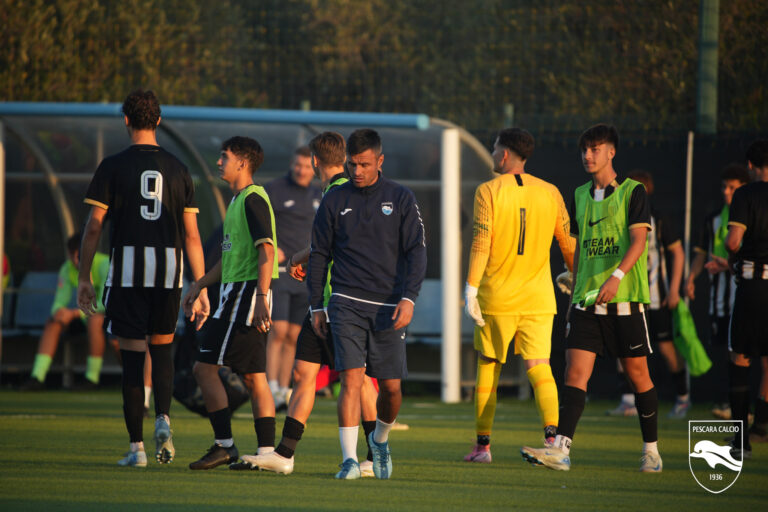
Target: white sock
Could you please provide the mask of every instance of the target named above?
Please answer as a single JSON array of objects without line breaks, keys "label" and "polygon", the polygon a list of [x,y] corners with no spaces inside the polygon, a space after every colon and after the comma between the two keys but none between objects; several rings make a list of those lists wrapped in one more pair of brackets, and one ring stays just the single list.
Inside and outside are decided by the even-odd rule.
[{"label": "white sock", "polygon": [[657,444],[657,442],[652,442],[648,443],[644,442],[643,445],[643,453],[652,453],[657,455],[659,454]]},{"label": "white sock", "polygon": [[572,439],[568,437],[558,434],[556,437],[554,445],[557,448],[561,450],[567,455],[569,456]]},{"label": "white sock", "polygon": [[222,446],[224,448],[228,448],[233,446],[234,445],[233,438],[229,438],[227,439],[215,439],[215,444]]},{"label": "white sock", "polygon": [[268,446],[262,446],[257,448],[257,455],[268,454],[266,453],[274,452],[274,447],[272,446],[266,447]]},{"label": "white sock", "polygon": [[145,398],[144,403],[144,407],[148,409],[149,407],[150,401],[150,397],[152,393],[152,387],[150,386],[144,386],[144,392]]},{"label": "white sock", "polygon": [[376,422],[376,426],[373,434],[373,438],[375,442],[380,444],[387,442],[389,433],[393,426],[395,422],[389,423],[389,424],[382,421],[377,417]]},{"label": "white sock", "polygon": [[144,451],[144,445],[143,441],[139,441],[141,442],[131,442],[130,445],[130,450],[133,452]]},{"label": "white sock", "polygon": [[632,393],[627,393],[623,394],[621,399],[622,403],[632,406],[635,406],[635,395]]},{"label": "white sock", "polygon": [[339,427],[339,435],[342,452],[342,462],[350,458],[358,462],[357,453],[357,446],[359,426],[355,426],[353,427]]},{"label": "white sock", "polygon": [[277,381],[278,380],[269,380],[268,383],[270,390],[274,396],[278,391],[279,391],[280,387]]}]

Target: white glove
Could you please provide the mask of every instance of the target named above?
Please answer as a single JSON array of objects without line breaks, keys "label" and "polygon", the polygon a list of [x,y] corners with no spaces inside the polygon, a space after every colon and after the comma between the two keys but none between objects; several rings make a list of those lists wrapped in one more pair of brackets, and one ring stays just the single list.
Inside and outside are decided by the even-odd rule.
[{"label": "white glove", "polygon": [[572,294],[573,282],[573,274],[567,270],[556,277],[556,283],[561,292],[565,294],[570,296]]},{"label": "white glove", "polygon": [[477,298],[478,288],[470,286],[467,282],[465,289],[465,314],[473,320],[477,326],[484,327],[485,322],[482,316],[481,309]]}]

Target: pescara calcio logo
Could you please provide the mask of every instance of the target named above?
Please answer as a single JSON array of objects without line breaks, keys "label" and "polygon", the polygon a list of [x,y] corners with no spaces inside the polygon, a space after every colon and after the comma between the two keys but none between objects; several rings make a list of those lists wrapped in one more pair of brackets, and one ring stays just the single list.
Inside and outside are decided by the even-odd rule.
[{"label": "pescara calcio logo", "polygon": [[383,214],[388,216],[389,215],[393,212],[393,203],[391,202],[384,202],[382,203],[381,204],[381,210]]},{"label": "pescara calcio logo", "polygon": [[694,478],[701,487],[710,492],[716,494],[722,493],[735,483],[741,472],[743,461],[740,454],[731,454],[732,447],[730,443],[736,436],[743,441],[743,426],[741,420],[689,420],[689,467]]}]

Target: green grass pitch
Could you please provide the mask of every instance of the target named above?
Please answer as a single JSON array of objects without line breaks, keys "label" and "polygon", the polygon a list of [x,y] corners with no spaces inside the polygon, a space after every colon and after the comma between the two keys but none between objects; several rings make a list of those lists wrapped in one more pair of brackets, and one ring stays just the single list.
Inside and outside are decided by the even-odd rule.
[{"label": "green grass pitch", "polygon": [[[580,422],[571,454],[573,465],[570,472],[557,472],[523,463],[518,450],[524,444],[540,446],[541,436],[534,403],[501,398],[492,439],[493,464],[480,465],[461,462],[474,440],[473,406],[469,403],[446,405],[431,397],[406,397],[399,419],[412,428],[390,434],[394,468],[392,480],[334,481],[333,476],[340,458],[334,401],[320,398],[297,452],[295,473],[288,476],[262,472],[233,472],[224,467],[196,473],[186,467],[213,443],[209,422],[174,403],[171,413],[177,457],[171,465],[159,465],[153,461],[152,420],[145,420],[144,430],[150,462],[147,468],[121,468],[115,463],[128,448],[119,391],[108,390],[89,393],[55,392],[34,393],[0,392],[0,511],[72,511],[170,510],[174,511],[253,510],[425,510],[439,512],[454,510],[543,510],[593,511],[600,510],[684,511],[717,510],[721,512],[762,510],[768,500],[768,445],[755,445],[752,459],[747,461],[737,482],[721,495],[710,494],[697,485],[688,469],[688,422],[662,418],[669,404],[661,404],[660,449],[665,466],[662,474],[638,473],[641,444],[637,418],[606,418],[604,411],[616,404],[590,401]],[[236,443],[242,454],[255,451],[256,441],[248,405],[238,411],[232,423]],[[710,419],[704,406],[694,406],[691,419]],[[284,415],[277,415],[277,436],[279,441]],[[364,440],[361,433],[358,454],[365,456]]]}]

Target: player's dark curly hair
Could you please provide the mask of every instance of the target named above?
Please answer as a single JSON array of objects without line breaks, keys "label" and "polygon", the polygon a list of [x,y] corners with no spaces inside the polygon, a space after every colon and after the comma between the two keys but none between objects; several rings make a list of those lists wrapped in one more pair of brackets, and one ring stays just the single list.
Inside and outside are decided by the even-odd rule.
[{"label": "player's dark curly hair", "polygon": [[130,93],[126,98],[122,106],[122,111],[127,118],[131,127],[136,130],[155,130],[161,114],[161,110],[158,100],[153,91],[146,91],[139,89]]},{"label": "player's dark curly hair", "polygon": [[762,168],[768,166],[768,139],[759,139],[752,143],[747,150],[746,155],[747,160],[752,163],[753,167]]},{"label": "player's dark curly hair", "polygon": [[235,136],[228,139],[222,143],[221,150],[225,151],[229,150],[236,156],[249,162],[251,173],[256,172],[263,162],[264,158],[264,152],[258,141],[252,138],[240,136]]},{"label": "player's dark curly hair", "polygon": [[593,146],[605,143],[609,143],[616,149],[618,149],[619,137],[617,129],[611,125],[601,123],[593,126],[584,131],[580,137],[579,142],[579,148],[582,152],[589,146]]},{"label": "player's dark curly hair", "polygon": [[751,180],[748,169],[744,165],[737,163],[731,163],[726,166],[721,174],[721,181],[725,181],[736,180],[743,184],[748,184]]},{"label": "player's dark curly hair", "polygon": [[527,160],[533,152],[535,144],[533,136],[528,131],[518,128],[508,128],[501,130],[498,134],[498,144],[501,145],[514,152],[523,160]]},{"label": "player's dark curly hair", "polygon": [[364,152],[369,149],[378,155],[382,150],[382,144],[379,134],[374,130],[366,128],[354,131],[347,139],[347,151],[349,155],[357,155]]},{"label": "player's dark curly hair", "polygon": [[343,136],[336,132],[327,131],[317,135],[310,141],[309,146],[310,150],[314,154],[321,165],[328,166],[340,166],[344,164],[346,157],[346,145]]}]

